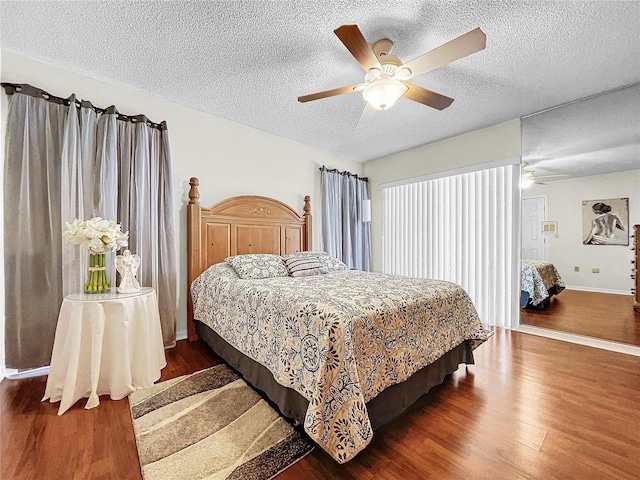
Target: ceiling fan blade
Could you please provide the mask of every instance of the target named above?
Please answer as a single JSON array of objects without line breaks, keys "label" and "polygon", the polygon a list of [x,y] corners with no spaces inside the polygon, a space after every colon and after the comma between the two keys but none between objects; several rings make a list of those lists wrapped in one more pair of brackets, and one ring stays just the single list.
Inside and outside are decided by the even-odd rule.
[{"label": "ceiling fan blade", "polygon": [[477,28],[447,43],[440,46],[405,64],[404,67],[408,67],[411,71],[409,78],[424,74],[429,71],[472,54],[484,49],[486,45],[486,36],[480,28]]},{"label": "ceiling fan blade", "polygon": [[371,122],[377,110],[373,107],[367,102],[356,127],[356,129],[366,128]]},{"label": "ceiling fan blade", "polygon": [[333,31],[345,46],[366,71],[374,67],[381,70],[382,68],[375,54],[372,50],[371,47],[362,34],[357,25],[343,25]]},{"label": "ceiling fan blade", "polygon": [[360,87],[365,87],[364,83],[355,85],[337,88],[325,91],[298,97],[298,101],[303,103],[323,98],[344,94],[351,93],[355,91]]},{"label": "ceiling fan blade", "polygon": [[404,97],[431,107],[440,110],[447,108],[454,100],[451,98],[409,83],[404,83],[404,85],[408,87],[407,91],[402,95]]},{"label": "ceiling fan blade", "polygon": [[569,176],[572,174],[564,173],[562,174],[555,174],[539,175],[535,175],[536,178],[541,178],[560,177]]}]

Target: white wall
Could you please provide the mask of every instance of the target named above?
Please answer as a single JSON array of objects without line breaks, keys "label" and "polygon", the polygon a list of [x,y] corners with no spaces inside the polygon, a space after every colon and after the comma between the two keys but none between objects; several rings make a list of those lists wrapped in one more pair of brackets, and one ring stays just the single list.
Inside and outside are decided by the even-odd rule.
[{"label": "white wall", "polygon": [[468,133],[369,162],[365,164],[365,175],[369,178],[372,204],[372,241],[373,271],[382,270],[382,217],[380,184],[411,178],[478,164],[521,156],[521,136],[520,119],[515,119],[504,123]]},{"label": "white wall", "polygon": [[[5,304],[4,269],[4,220],[3,216],[4,208],[0,209],[0,258],[2,258],[2,262],[0,262],[0,354],[0,382],[6,377],[5,360],[5,343],[4,339],[5,325]],[[2,94],[0,100],[0,152],[5,152],[5,139],[6,113],[8,104],[6,95]],[[4,164],[0,171],[0,198],[4,198],[3,183]],[[0,72],[2,71],[3,59],[3,55],[0,54]]]},{"label": "white wall", "polygon": [[[86,99],[103,108],[113,104],[124,114],[144,114],[154,122],[167,121],[170,140],[173,169],[175,224],[177,234],[178,270],[178,298],[177,329],[179,333],[186,331],[186,207],[189,178],[194,176],[200,179],[201,204],[210,206],[230,196],[249,194],[273,197],[302,212],[304,195],[312,195],[313,243],[315,249],[322,249],[320,165],[361,174],[365,173],[363,165],[308,146],[191,109],[183,107],[132,89],[107,83],[6,51],[2,51],[2,68],[0,75],[2,82],[27,83],[64,98],[75,92],[78,99]],[[6,122],[6,113],[3,109],[2,124]],[[4,90],[2,104],[6,105]]]},{"label": "white wall", "polygon": [[[546,195],[548,200],[548,209],[547,220],[558,221],[558,238],[547,236],[547,259],[555,264],[566,285],[581,288],[603,291],[610,291],[629,294],[632,287],[632,281],[630,277],[632,253],[627,246],[607,246],[583,245],[582,218],[582,201],[586,200],[629,197],[629,222],[630,226],[640,223],[640,169],[622,172],[550,182],[545,185],[535,185],[523,191],[523,198],[542,195]],[[600,273],[592,273],[592,268],[598,268]],[[574,271],[575,266],[580,268],[579,272]]]}]

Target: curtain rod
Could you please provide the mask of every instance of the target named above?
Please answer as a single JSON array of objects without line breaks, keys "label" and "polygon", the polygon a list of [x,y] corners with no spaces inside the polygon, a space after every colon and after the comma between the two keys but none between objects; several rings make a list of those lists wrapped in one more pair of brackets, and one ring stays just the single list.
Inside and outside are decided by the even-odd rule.
[{"label": "curtain rod", "polygon": [[363,181],[368,182],[368,177],[361,177],[356,174],[352,174],[351,172],[346,171],[346,170],[341,172],[337,169],[330,169],[326,168],[324,165],[318,169],[321,171],[325,171],[331,173],[337,173],[341,175],[346,176],[354,177]]},{"label": "curtain rod", "polygon": [[61,105],[69,106],[73,103],[78,108],[89,108],[96,112],[101,114],[105,113],[111,115],[115,114],[118,120],[127,121],[133,123],[145,123],[150,127],[162,130],[167,130],[166,122],[157,123],[150,121],[144,114],[132,115],[126,115],[119,113],[114,105],[104,108],[94,106],[91,102],[84,100],[80,101],[76,99],[75,94],[71,94],[68,98],[57,97],[41,89],[28,84],[16,84],[3,82],[1,84],[8,96],[18,93],[37,98],[42,98],[49,102]]}]

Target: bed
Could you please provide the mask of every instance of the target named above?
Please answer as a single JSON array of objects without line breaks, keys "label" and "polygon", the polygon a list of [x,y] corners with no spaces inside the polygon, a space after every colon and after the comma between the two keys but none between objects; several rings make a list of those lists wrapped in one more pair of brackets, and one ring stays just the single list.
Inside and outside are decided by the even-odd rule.
[{"label": "bed", "polygon": [[[309,197],[305,197],[303,215],[277,200],[253,196],[234,197],[209,208],[199,206],[198,179],[192,178],[188,208],[189,339],[202,338],[215,352],[274,403],[286,417],[303,426],[307,434],[340,464],[349,461],[370,443],[374,429],[400,414],[433,386],[438,385],[462,363],[473,364],[473,349],[488,338],[465,290],[452,283],[348,270],[321,252],[311,252],[311,214]],[[287,264],[298,258],[312,258],[321,262],[323,274],[293,277],[281,272],[277,259]],[[241,263],[264,257],[275,265],[267,276],[251,277],[253,270],[244,271],[226,257],[232,257]]]},{"label": "bed", "polygon": [[547,261],[539,260],[523,259],[521,269],[521,307],[524,308],[528,307],[538,309],[544,308],[548,304],[551,297],[558,294],[565,289],[565,285],[555,265]]}]

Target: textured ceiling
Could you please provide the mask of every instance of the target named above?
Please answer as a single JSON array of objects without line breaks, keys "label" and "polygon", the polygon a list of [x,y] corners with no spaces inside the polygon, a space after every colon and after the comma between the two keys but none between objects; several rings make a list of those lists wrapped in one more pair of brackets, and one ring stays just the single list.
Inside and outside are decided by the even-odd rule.
[{"label": "textured ceiling", "polygon": [[640,169],[640,84],[635,86],[600,95],[531,116],[522,120],[522,160],[538,175],[569,173],[568,177],[544,178],[545,182],[563,180],[569,178],[610,173],[610,172]]},{"label": "textured ceiling", "polygon": [[[535,112],[560,104],[640,81],[640,3],[635,1],[415,1],[223,1],[17,2],[3,0],[0,4],[0,41],[2,48],[116,84],[127,86],[174,102],[359,161],[367,161]],[[367,129],[354,129],[365,103],[359,92],[302,104],[297,102],[298,96],[363,81],[362,69],[332,32],[339,25],[357,23],[369,42],[388,37],[395,42],[393,53],[406,62],[479,26],[487,35],[486,50],[413,79],[413,83],[456,99],[449,108],[441,112],[403,98],[390,110],[377,114]]]}]

